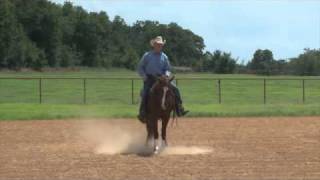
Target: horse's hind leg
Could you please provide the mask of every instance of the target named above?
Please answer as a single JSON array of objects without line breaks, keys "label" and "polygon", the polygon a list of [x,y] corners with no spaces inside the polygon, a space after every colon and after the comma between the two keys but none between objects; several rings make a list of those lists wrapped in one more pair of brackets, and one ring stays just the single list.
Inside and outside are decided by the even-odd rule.
[{"label": "horse's hind leg", "polygon": [[154,139],[156,139],[156,141],[159,137],[158,128],[158,120],[154,120],[154,128],[153,126],[154,130]]},{"label": "horse's hind leg", "polygon": [[168,144],[166,136],[166,131],[169,120],[170,117],[165,117],[163,118],[162,119],[162,126],[161,133],[162,139],[166,147],[167,145],[168,147]]}]

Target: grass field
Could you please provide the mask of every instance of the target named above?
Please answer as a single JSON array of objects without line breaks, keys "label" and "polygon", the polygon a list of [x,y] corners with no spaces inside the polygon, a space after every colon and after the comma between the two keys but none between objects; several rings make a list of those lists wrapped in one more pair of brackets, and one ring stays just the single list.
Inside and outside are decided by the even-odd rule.
[{"label": "grass field", "polygon": [[[0,119],[4,120],[19,119],[47,119],[93,117],[97,118],[110,117],[135,117],[138,107],[139,99],[139,95],[142,83],[139,79],[134,80],[133,93],[133,100],[132,97],[132,80],[129,78],[138,78],[135,72],[118,69],[107,70],[99,69],[83,69],[79,71],[25,72],[0,72],[0,78],[118,78],[124,79],[86,79],[86,103],[84,106],[84,86],[83,79],[41,79],[41,97],[42,105],[39,104],[40,100],[39,79],[0,79]],[[178,86],[180,88],[186,107],[191,110],[190,116],[255,116],[320,115],[320,77],[274,76],[268,77],[249,75],[219,75],[204,73],[191,73],[189,74],[177,74]],[[221,78],[221,104],[219,104],[218,79],[216,78]],[[305,89],[305,102],[303,105],[303,100],[302,79],[307,79],[304,81]],[[266,80],[266,105],[264,105],[264,78],[268,79]],[[209,79],[201,80],[201,78],[215,78],[217,79]]]}]

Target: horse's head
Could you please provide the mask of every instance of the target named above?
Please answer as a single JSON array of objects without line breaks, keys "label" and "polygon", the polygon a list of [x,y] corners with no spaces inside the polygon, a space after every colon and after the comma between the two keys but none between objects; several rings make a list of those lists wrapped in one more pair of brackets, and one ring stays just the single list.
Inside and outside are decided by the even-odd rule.
[{"label": "horse's head", "polygon": [[151,89],[151,92],[162,91],[163,89],[163,88],[167,87],[165,88],[169,88],[169,85],[174,78],[174,76],[170,77],[163,75],[161,76],[155,77],[155,82]]},{"label": "horse's head", "polygon": [[172,90],[170,90],[170,84],[171,82],[174,78],[174,76],[170,78],[170,77],[163,75],[164,76],[159,76],[156,78],[156,82],[153,85],[151,89],[151,94],[152,94],[158,99],[158,103],[160,100],[161,104],[161,108],[164,110],[166,110],[166,102],[167,94],[172,94]]}]

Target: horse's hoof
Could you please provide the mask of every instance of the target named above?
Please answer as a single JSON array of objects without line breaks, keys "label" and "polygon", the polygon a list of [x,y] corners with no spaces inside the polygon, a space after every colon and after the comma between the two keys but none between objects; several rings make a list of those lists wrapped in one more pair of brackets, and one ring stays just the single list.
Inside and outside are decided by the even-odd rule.
[{"label": "horse's hoof", "polygon": [[154,149],[154,154],[159,154],[159,148],[160,150],[159,146],[156,146]]}]

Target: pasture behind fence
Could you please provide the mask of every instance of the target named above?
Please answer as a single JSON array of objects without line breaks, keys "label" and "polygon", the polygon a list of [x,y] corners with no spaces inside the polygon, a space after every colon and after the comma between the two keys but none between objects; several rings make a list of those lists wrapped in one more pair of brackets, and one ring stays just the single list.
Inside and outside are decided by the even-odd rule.
[{"label": "pasture behind fence", "polygon": [[[142,87],[142,81],[138,78],[0,78],[0,103],[63,103],[86,104],[97,104],[114,103],[135,104],[139,103],[140,97],[140,91]],[[183,98],[186,103],[199,104],[209,104],[248,103],[252,104],[287,103],[315,103],[320,102],[320,79],[267,78],[177,78],[176,83],[182,93]]]}]

